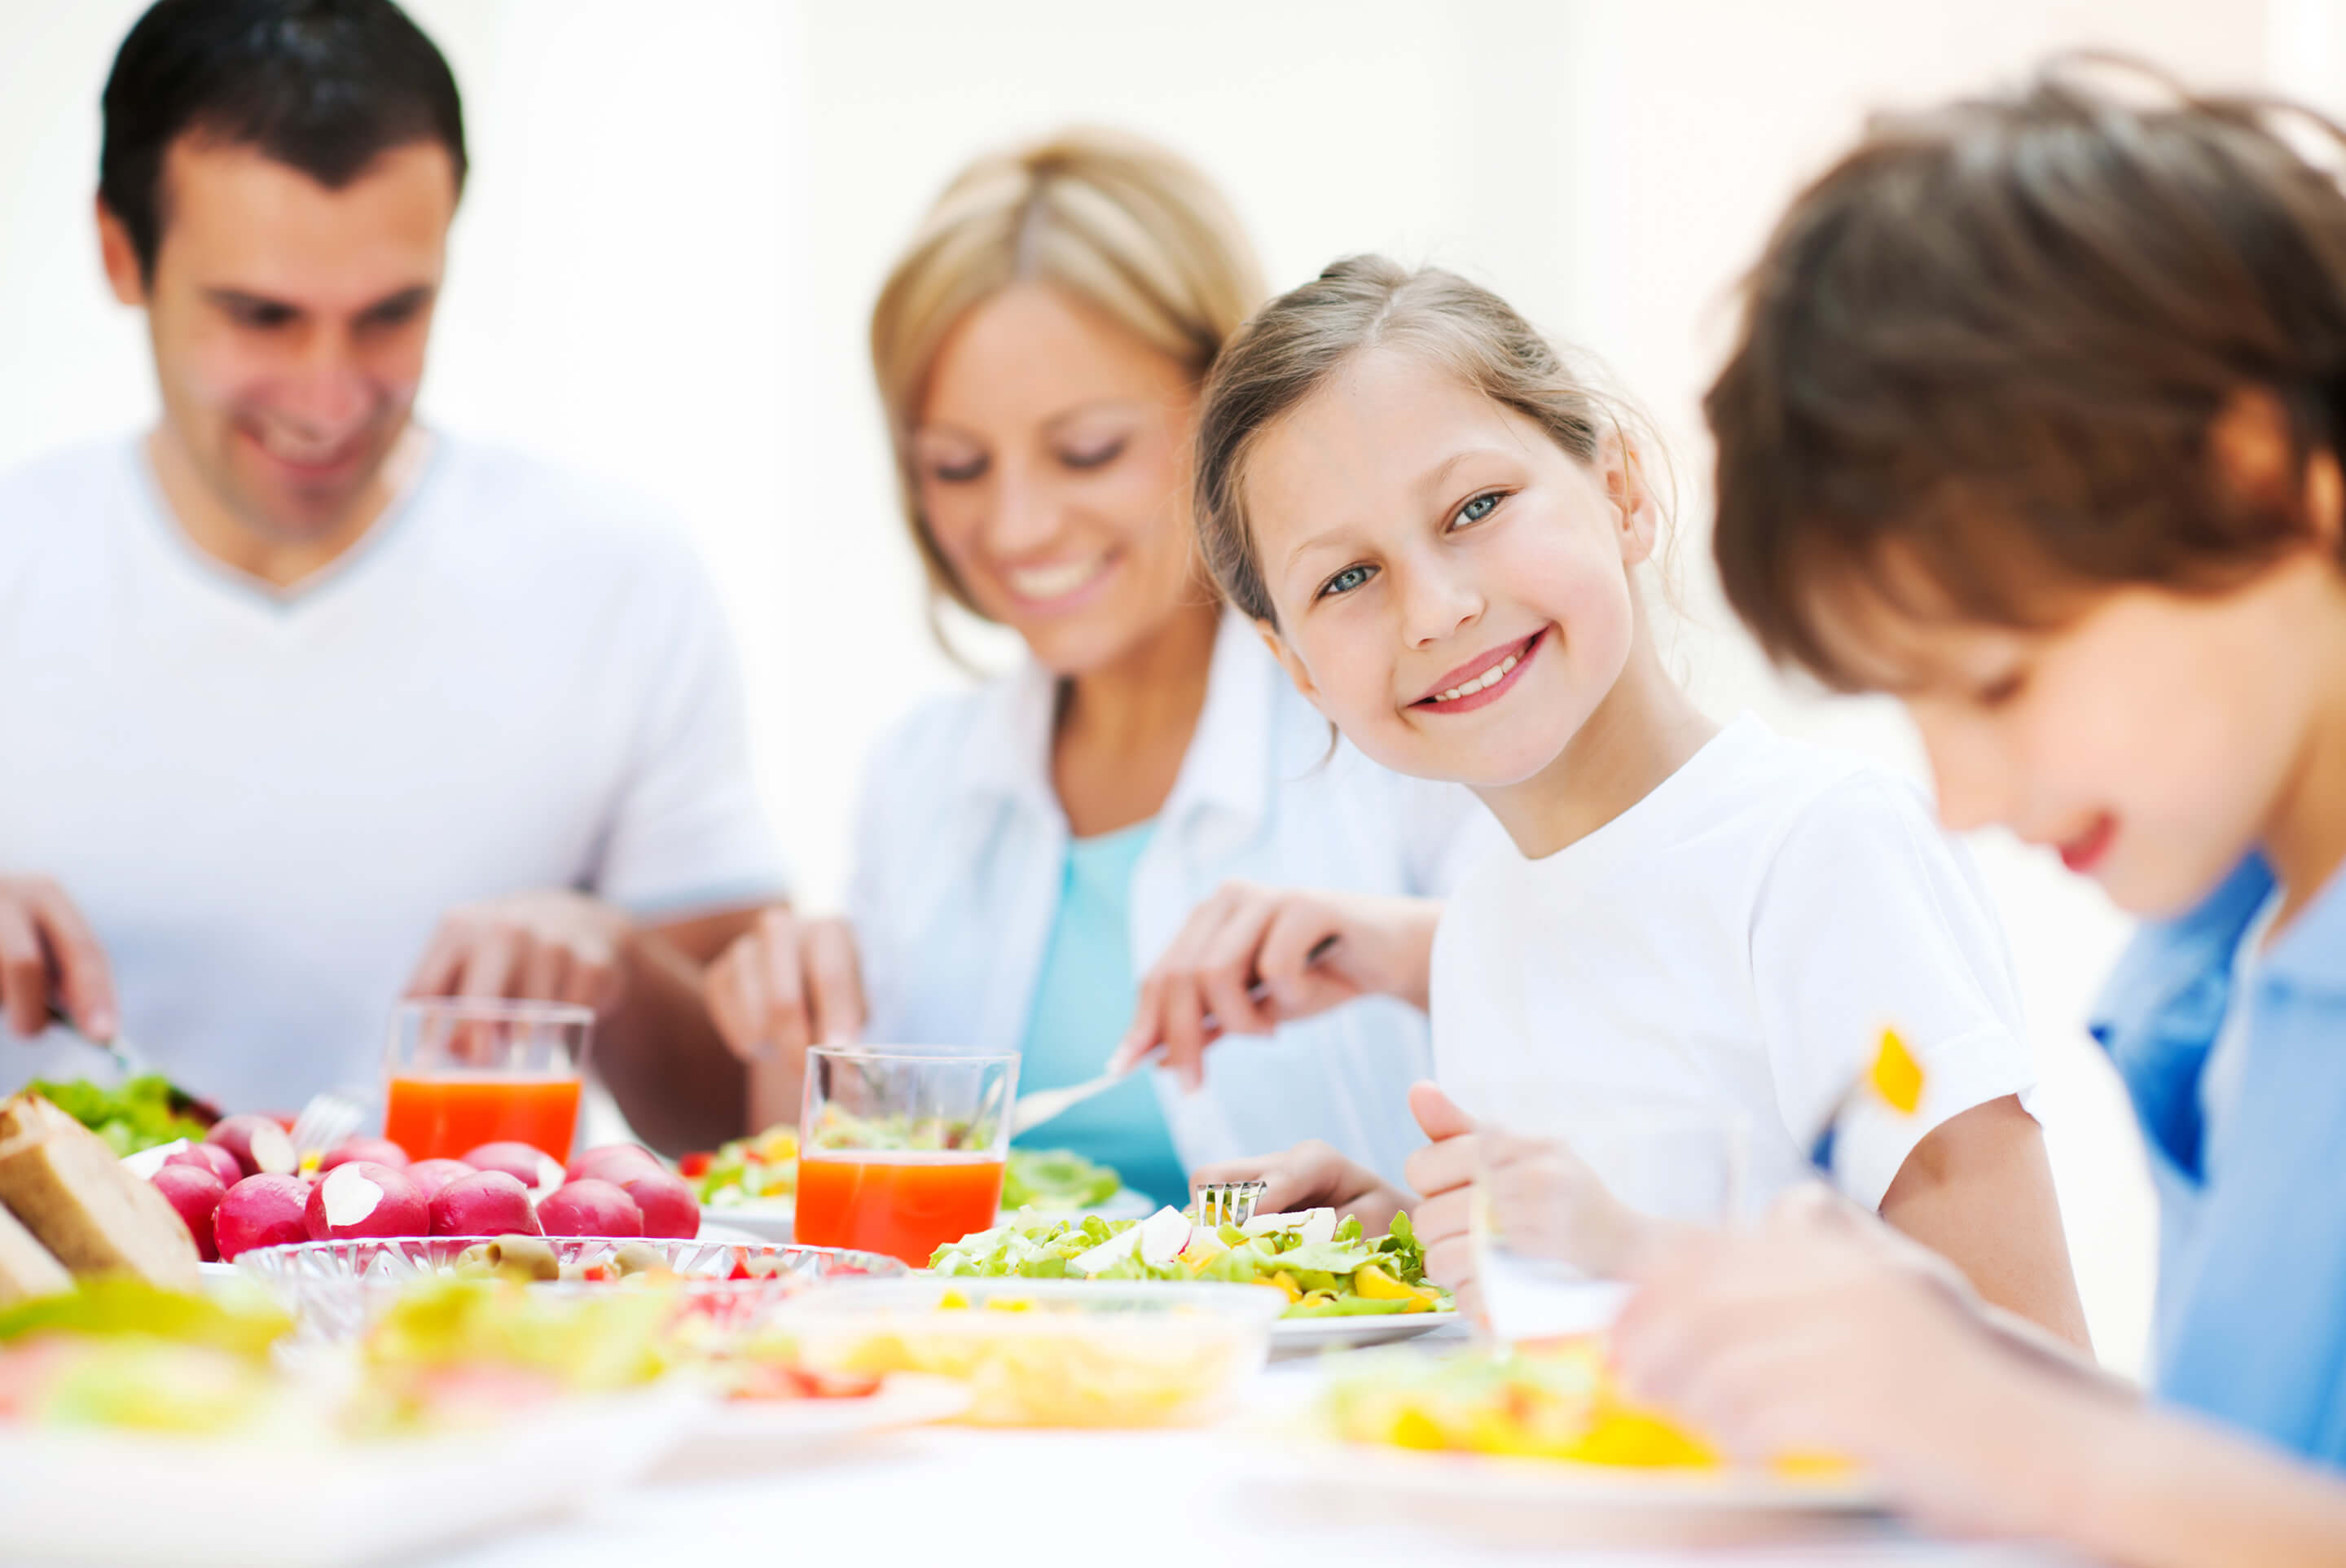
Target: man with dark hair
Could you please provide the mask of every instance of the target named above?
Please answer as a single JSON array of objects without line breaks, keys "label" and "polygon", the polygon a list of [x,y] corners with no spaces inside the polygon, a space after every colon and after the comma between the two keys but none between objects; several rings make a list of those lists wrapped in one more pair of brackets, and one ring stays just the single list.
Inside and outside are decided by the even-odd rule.
[{"label": "man with dark hair", "polygon": [[[53,455],[0,482],[0,680],[12,740],[0,753],[0,1006],[17,1034],[38,1034],[59,1008],[89,1035],[135,1037],[175,1076],[235,1108],[290,1107],[320,1086],[372,1078],[389,1008],[401,993],[580,1000],[597,1007],[598,1068],[642,1133],[671,1146],[734,1133],[742,1114],[741,1071],[714,1036],[698,992],[699,971],[782,886],[750,782],[736,669],[712,592],[687,548],[621,501],[524,459],[428,432],[412,415],[466,161],[458,90],[440,52],[390,0],[159,0],[130,31],[107,86],[97,222],[106,271],[119,300],[146,311],[163,413],[145,435]],[[25,1060],[55,1071],[54,1043]]]}]

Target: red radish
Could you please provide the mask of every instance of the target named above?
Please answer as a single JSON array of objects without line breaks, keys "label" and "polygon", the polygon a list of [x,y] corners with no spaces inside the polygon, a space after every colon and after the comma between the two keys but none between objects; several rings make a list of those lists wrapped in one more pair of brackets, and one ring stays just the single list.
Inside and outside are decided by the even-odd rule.
[{"label": "red radish", "polygon": [[311,1240],[361,1237],[418,1237],[430,1234],[430,1208],[415,1185],[401,1169],[370,1161],[352,1161],[326,1173],[308,1194],[304,1212],[304,1226]]},{"label": "red radish", "polygon": [[321,1175],[341,1166],[357,1160],[368,1161],[398,1169],[406,1169],[411,1162],[405,1150],[399,1145],[387,1139],[360,1136],[345,1139],[323,1155],[317,1166]]},{"label": "red radish", "polygon": [[224,1118],[208,1132],[206,1141],[225,1148],[237,1159],[244,1176],[291,1174],[297,1166],[295,1149],[284,1128],[273,1118],[256,1114],[243,1114]]},{"label": "red radish", "polygon": [[221,1260],[231,1261],[247,1249],[310,1240],[303,1213],[311,1190],[310,1185],[290,1175],[265,1174],[247,1177],[228,1189],[214,1216],[216,1245]]},{"label": "red radish", "polygon": [[549,1193],[563,1184],[565,1177],[562,1166],[549,1156],[527,1144],[509,1141],[486,1144],[470,1150],[461,1158],[477,1170],[500,1170],[511,1174],[535,1193]]},{"label": "red radish", "polygon": [[176,1151],[163,1160],[164,1166],[187,1166],[209,1171],[227,1187],[243,1179],[245,1174],[236,1156],[222,1145],[209,1143],[197,1143]]},{"label": "red radish", "polygon": [[449,1181],[429,1202],[430,1232],[436,1236],[492,1237],[510,1234],[540,1235],[539,1220],[533,1213],[528,1192],[518,1178],[505,1171],[477,1171]]},{"label": "red radish", "polygon": [[587,1178],[566,1184],[538,1203],[537,1217],[546,1235],[566,1237],[627,1237],[644,1235],[643,1217],[635,1201],[621,1188],[600,1179]]},{"label": "red radish", "polygon": [[198,1164],[165,1165],[152,1179],[154,1185],[171,1203],[194,1240],[202,1261],[216,1261],[219,1256],[215,1238],[215,1214],[228,1188],[216,1174]]},{"label": "red radish", "polygon": [[417,1162],[406,1167],[406,1174],[417,1186],[428,1202],[450,1183],[458,1178],[474,1174],[474,1167],[456,1159],[440,1158]]},{"label": "red radish", "polygon": [[641,1234],[648,1237],[689,1239],[697,1237],[700,1221],[699,1206],[692,1186],[663,1170],[650,1170],[619,1177],[616,1184],[636,1205],[641,1216]]},{"label": "red radish", "polygon": [[574,1156],[566,1168],[565,1180],[598,1179],[622,1184],[630,1176],[641,1170],[660,1171],[666,1168],[658,1156],[637,1144],[600,1145]]}]

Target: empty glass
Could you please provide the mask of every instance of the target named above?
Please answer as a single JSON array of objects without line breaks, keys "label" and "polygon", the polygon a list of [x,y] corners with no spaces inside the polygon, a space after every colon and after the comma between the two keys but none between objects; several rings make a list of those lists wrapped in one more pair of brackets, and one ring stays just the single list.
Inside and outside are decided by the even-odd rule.
[{"label": "empty glass", "polygon": [[1481,1160],[1471,1206],[1470,1237],[1487,1328],[1494,1338],[1509,1342],[1602,1331],[1617,1315],[1630,1288],[1619,1275],[1647,1219],[1717,1227],[1733,1223],[1744,1211],[1749,1121],[1740,1111],[1668,1101],[1609,1101],[1567,1134],[1525,1137],[1486,1126],[1477,1144]]}]

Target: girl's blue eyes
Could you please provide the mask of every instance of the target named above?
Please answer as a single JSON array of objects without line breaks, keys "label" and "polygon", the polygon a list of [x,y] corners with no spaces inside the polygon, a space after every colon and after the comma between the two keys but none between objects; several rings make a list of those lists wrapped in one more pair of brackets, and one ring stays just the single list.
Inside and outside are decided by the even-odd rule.
[{"label": "girl's blue eyes", "polygon": [[[1321,599],[1349,593],[1366,584],[1376,574],[1377,568],[1367,565],[1356,565],[1341,570],[1324,584],[1314,597]],[[1453,520],[1453,526],[1471,525],[1487,518],[1504,498],[1504,492],[1485,492],[1472,498],[1458,510]]]}]

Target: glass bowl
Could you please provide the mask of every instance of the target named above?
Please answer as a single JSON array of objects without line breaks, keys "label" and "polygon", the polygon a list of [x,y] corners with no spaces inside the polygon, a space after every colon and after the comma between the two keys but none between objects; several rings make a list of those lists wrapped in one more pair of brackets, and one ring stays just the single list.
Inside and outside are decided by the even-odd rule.
[{"label": "glass bowl", "polygon": [[[684,1278],[678,1292],[686,1311],[726,1329],[759,1323],[776,1303],[833,1280],[897,1278],[908,1272],[898,1259],[868,1252],[790,1245],[628,1238],[546,1237],[559,1263],[566,1268],[609,1264],[622,1247],[644,1247],[661,1254],[665,1269]],[[254,1249],[239,1256],[235,1267],[272,1291],[310,1339],[352,1340],[362,1335],[403,1286],[448,1274],[464,1249],[493,1238],[434,1237],[315,1241]],[[536,1282],[533,1289],[563,1291],[626,1288],[627,1281],[565,1281]],[[729,1278],[743,1266],[763,1271],[753,1278]]]},{"label": "glass bowl", "polygon": [[842,1284],[776,1304],[756,1337],[763,1346],[781,1341],[810,1371],[883,1375],[905,1370],[950,1377],[968,1384],[974,1399],[964,1421],[991,1426],[1141,1427],[1192,1423],[1215,1417],[1266,1360],[1271,1325],[1287,1304],[1281,1291],[1251,1285],[921,1278]]}]

